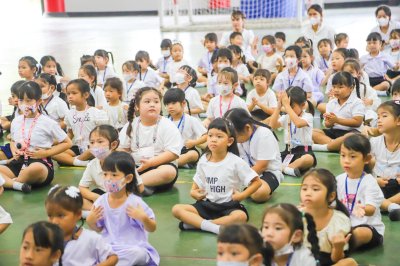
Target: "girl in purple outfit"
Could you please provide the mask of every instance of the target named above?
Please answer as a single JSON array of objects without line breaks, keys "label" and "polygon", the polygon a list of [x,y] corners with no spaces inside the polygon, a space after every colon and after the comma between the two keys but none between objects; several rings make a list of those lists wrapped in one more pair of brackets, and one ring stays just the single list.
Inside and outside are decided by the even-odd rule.
[{"label": "girl in purple outfit", "polygon": [[160,258],[158,252],[149,244],[148,239],[147,232],[154,232],[156,228],[155,215],[148,205],[138,196],[137,179],[134,160],[129,153],[116,151],[107,156],[102,166],[104,174],[104,185],[107,192],[98,198],[95,202],[90,214],[87,218],[87,222],[90,227],[95,230],[102,233],[103,238],[110,244],[119,257],[118,266],[144,265],[159,265]]}]

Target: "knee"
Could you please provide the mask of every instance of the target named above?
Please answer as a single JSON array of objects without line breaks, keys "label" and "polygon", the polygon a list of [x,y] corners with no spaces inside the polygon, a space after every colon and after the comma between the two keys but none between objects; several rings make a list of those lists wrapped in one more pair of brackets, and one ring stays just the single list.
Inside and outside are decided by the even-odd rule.
[{"label": "knee", "polygon": [[268,192],[261,192],[257,191],[251,195],[251,198],[254,202],[259,203],[263,203],[267,201],[271,198],[271,194]]},{"label": "knee", "polygon": [[178,204],[174,205],[172,209],[172,213],[174,217],[179,219],[182,211],[183,209],[183,208],[182,204]]}]

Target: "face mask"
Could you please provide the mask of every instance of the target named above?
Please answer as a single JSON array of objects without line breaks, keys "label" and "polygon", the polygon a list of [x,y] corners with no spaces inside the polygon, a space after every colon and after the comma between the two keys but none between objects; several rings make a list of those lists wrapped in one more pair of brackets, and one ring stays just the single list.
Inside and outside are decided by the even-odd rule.
[{"label": "face mask", "polygon": [[119,192],[120,191],[124,188],[126,184],[124,182],[125,178],[123,178],[119,180],[104,180],[104,185],[106,192],[113,193]]},{"label": "face mask", "polygon": [[175,74],[175,81],[177,84],[181,84],[185,82],[186,81],[185,78],[185,74],[179,72]]},{"label": "face mask", "polygon": [[217,91],[220,95],[225,96],[229,95],[231,93],[232,87],[230,85],[226,85],[218,84],[217,87]]},{"label": "face mask", "polygon": [[231,67],[230,66],[229,64],[220,63],[222,64],[218,64],[218,69],[221,70],[227,67]]},{"label": "face mask", "polygon": [[44,100],[48,99],[50,96],[51,95],[46,94],[42,94],[41,99]]},{"label": "face mask", "polygon": [[285,61],[286,67],[291,68],[295,67],[297,64],[297,59],[295,58],[285,58]]},{"label": "face mask", "polygon": [[275,256],[281,256],[293,253],[294,251],[293,245],[289,243],[287,243],[287,244],[283,246],[283,247],[276,251],[274,253]]},{"label": "face mask", "polygon": [[163,57],[169,57],[170,55],[170,50],[161,50],[161,53]]},{"label": "face mask", "polygon": [[97,159],[101,160],[105,159],[109,154],[110,151],[108,147],[96,147],[94,148],[90,148],[90,151],[94,157],[95,156]]},{"label": "face mask", "polygon": [[29,105],[21,104],[20,106],[19,104],[19,109],[20,109],[24,116],[28,116],[30,114],[30,110],[33,113],[35,113],[37,109],[36,105]]},{"label": "face mask", "polygon": [[310,20],[310,24],[314,26],[320,23],[321,19],[318,15],[317,17],[312,17],[308,20]]},{"label": "face mask", "polygon": [[265,53],[269,53],[273,50],[271,45],[262,45],[262,48]]},{"label": "face mask", "polygon": [[400,39],[391,39],[389,42],[391,47],[394,49],[399,48],[400,46]]},{"label": "face mask", "polygon": [[379,25],[379,26],[384,27],[382,26],[387,26],[389,23],[389,19],[387,18],[382,18],[384,17],[377,19],[377,21]]},{"label": "face mask", "polygon": [[227,261],[217,261],[217,266],[248,266],[249,264],[249,262],[247,261],[243,262]]},{"label": "face mask", "polygon": [[131,74],[123,74],[123,78],[125,82],[127,82],[132,79],[135,78],[135,75]]}]

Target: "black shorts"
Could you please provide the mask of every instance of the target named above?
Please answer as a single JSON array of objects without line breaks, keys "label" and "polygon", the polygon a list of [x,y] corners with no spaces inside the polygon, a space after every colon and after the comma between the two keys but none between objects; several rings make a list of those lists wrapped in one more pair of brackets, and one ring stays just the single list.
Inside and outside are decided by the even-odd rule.
[{"label": "black shorts", "polygon": [[373,87],[380,84],[381,83],[385,81],[386,81],[384,77],[383,76],[381,77],[370,77],[369,80],[371,87]]},{"label": "black shorts", "polygon": [[276,176],[271,172],[265,171],[260,178],[261,180],[265,181],[268,185],[270,187],[271,191],[270,196],[279,186],[279,182]]},{"label": "black shorts", "polygon": [[385,198],[387,199],[399,193],[400,193],[400,186],[396,179],[389,179],[388,182],[385,187],[381,187],[381,189],[383,193]]},{"label": "black shorts", "polygon": [[400,76],[400,71],[394,71],[389,69],[386,73],[389,78],[392,79],[397,78],[395,77]]},{"label": "black shorts", "polygon": [[254,119],[259,120],[259,121],[267,119],[267,118],[271,116],[266,113],[261,109],[256,109],[258,110],[254,110],[250,112]]},{"label": "black shorts", "polygon": [[324,132],[326,136],[330,137],[332,139],[336,139],[343,136],[348,133],[359,133],[359,131],[354,129],[350,130],[346,130],[338,129],[328,128],[330,129],[323,129],[323,133]]},{"label": "black shorts", "polygon": [[365,224],[361,224],[352,228],[352,230],[353,230],[359,227],[369,228],[372,232],[372,237],[369,243],[363,245],[357,248],[357,250],[368,250],[382,245],[383,243],[383,236],[379,234],[375,228],[373,226]]},{"label": "black shorts", "polygon": [[[319,256],[320,266],[330,266],[335,264],[336,263],[332,261],[331,257],[331,253],[323,252],[321,251],[319,254]],[[344,258],[347,258],[349,255],[349,253],[347,249],[344,253],[345,254]]]},{"label": "black shorts", "polygon": [[[29,184],[33,187],[31,188],[36,188],[43,187],[49,185],[52,181],[54,177],[54,168],[53,163],[50,157],[49,157],[45,159],[28,159],[28,165],[29,165],[36,162],[41,163],[46,167],[48,171],[48,176],[47,174],[46,180],[41,183],[37,184]],[[5,165],[13,172],[14,176],[18,177],[24,163],[24,159],[21,156],[21,158],[17,160],[12,160],[9,164]]]},{"label": "black shorts", "polygon": [[247,211],[245,207],[237,201],[233,201],[222,203],[215,203],[208,200],[204,200],[206,201],[198,201],[192,205],[197,211],[201,217],[207,220],[212,220],[220,218],[228,215],[232,212],[236,210],[240,210],[244,212],[247,217],[247,221],[249,218],[249,216]]},{"label": "black shorts", "polygon": [[[169,183],[153,187],[151,188],[155,189],[155,192],[160,192],[170,190],[174,185],[178,177],[178,169],[176,165],[172,163],[161,164],[163,165],[169,165],[175,168],[176,174],[175,178]],[[155,167],[151,167],[141,172],[137,172],[140,174],[138,175],[141,175],[149,171],[156,169],[161,165]]]},{"label": "black shorts", "polygon": [[82,153],[81,152],[78,146],[77,145],[73,145],[70,149],[74,152],[76,156],[78,156]]},{"label": "black shorts", "polygon": [[[317,165],[317,160],[314,153],[313,154],[312,146],[298,146],[295,148],[291,149],[291,152],[289,152],[288,147],[289,149],[288,145],[286,145],[286,149],[282,152],[281,153],[281,158],[282,162],[283,162],[286,156],[291,153],[292,154],[294,155],[290,162],[288,163],[291,163],[300,158],[304,155],[308,154],[312,156],[314,160],[313,168],[314,167]],[[306,169],[301,172],[305,172],[309,169]]]},{"label": "black shorts", "polygon": [[196,162],[193,163],[197,163],[201,155],[199,151],[194,147],[193,147],[189,149],[185,148],[187,147],[182,147],[180,155],[182,155],[188,153],[188,152],[193,150],[194,151],[198,154],[198,158]]}]

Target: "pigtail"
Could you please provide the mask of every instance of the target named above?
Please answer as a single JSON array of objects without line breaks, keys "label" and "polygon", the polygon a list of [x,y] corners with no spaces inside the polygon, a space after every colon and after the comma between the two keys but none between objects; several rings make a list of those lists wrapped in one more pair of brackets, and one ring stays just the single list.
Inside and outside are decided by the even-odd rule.
[{"label": "pigtail", "polygon": [[343,213],[348,217],[350,217],[349,211],[348,210],[344,204],[336,197],[335,202],[334,200],[335,208],[335,209]]},{"label": "pigtail", "polygon": [[142,81],[142,69],[140,63],[139,66],[139,80]]},{"label": "pigtail", "polygon": [[60,76],[64,76],[64,73],[61,66],[58,62],[56,62],[56,66],[57,74]]},{"label": "pigtail", "polygon": [[39,76],[42,70],[42,67],[40,63],[37,63],[35,67],[36,67],[36,70],[34,74],[35,79]]},{"label": "pigtail", "polygon": [[109,54],[111,58],[112,65],[114,66],[114,58],[112,52],[107,52],[107,54]]},{"label": "pigtail", "polygon": [[136,102],[135,98],[133,99],[132,99],[129,105],[128,112],[127,111],[128,126],[126,134],[129,138],[131,137],[130,135],[132,131],[132,125],[135,114],[135,108]]},{"label": "pigtail", "polygon": [[315,113],[315,109],[312,103],[307,99],[308,108],[308,112],[314,116]]},{"label": "pigtail", "polygon": [[191,116],[192,114],[191,113],[189,101],[186,99],[185,100],[187,104],[188,110],[189,115]]},{"label": "pigtail", "polygon": [[360,90],[360,80],[359,82],[358,78],[354,78],[355,87],[356,91],[357,97],[361,99]]},{"label": "pigtail", "polygon": [[87,99],[87,104],[91,107],[95,107],[95,100],[93,96],[91,95],[93,94],[89,94],[89,97]]},{"label": "pigtail", "polygon": [[157,70],[157,67],[155,66],[154,65],[150,60],[149,64],[149,68],[150,66],[153,70]]},{"label": "pigtail", "polygon": [[317,265],[320,265],[319,258],[320,250],[318,236],[317,238],[316,226],[313,217],[308,213],[303,213],[303,217],[305,218],[307,225],[308,234],[307,239],[308,241],[311,245],[311,251],[317,263]]},{"label": "pigtail", "polygon": [[264,244],[261,250],[261,253],[263,257],[263,265],[267,266],[271,266],[272,265],[272,261],[274,256],[274,250],[272,246],[267,242],[264,242]]}]

